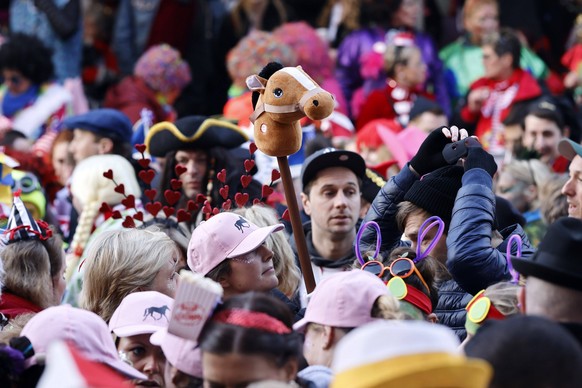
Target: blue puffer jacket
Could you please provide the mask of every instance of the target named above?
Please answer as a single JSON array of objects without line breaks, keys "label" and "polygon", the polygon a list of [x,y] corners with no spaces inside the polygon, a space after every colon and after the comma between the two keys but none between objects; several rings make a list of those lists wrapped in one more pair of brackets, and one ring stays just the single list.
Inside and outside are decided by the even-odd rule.
[{"label": "blue puffer jacket", "polygon": [[[457,195],[447,238],[448,257],[447,262],[447,268],[455,280],[464,290],[473,295],[490,285],[510,278],[506,257],[507,241],[512,234],[519,234],[522,240],[522,257],[527,258],[532,256],[535,251],[520,225],[513,225],[501,231],[504,241],[495,248],[491,244],[491,237],[495,215],[495,197],[492,191],[492,178],[484,169],[471,169],[464,174],[462,180],[462,186]],[[512,254],[517,254],[515,245],[512,249]]]},{"label": "blue puffer jacket", "polygon": [[[465,306],[474,294],[490,285],[510,278],[505,255],[508,237],[517,232],[523,240],[522,257],[530,257],[535,252],[520,225],[514,225],[501,231],[504,241],[495,248],[491,246],[491,238],[495,212],[495,198],[492,189],[492,179],[486,171],[481,169],[471,169],[463,175],[462,186],[457,195],[447,238],[448,257],[447,266],[453,278],[439,285],[439,301],[435,311],[440,322],[454,329],[460,338],[464,338]],[[381,250],[385,258],[395,248],[410,244],[401,240],[401,232],[398,228],[395,218],[399,204],[403,199],[406,192],[418,178],[409,169],[407,165],[399,174],[391,178],[380,191],[373,202],[363,222],[374,220],[380,225],[382,241]],[[373,246],[376,240],[375,232],[369,227],[362,235],[361,243]],[[512,254],[517,254],[515,245],[512,249]]]}]

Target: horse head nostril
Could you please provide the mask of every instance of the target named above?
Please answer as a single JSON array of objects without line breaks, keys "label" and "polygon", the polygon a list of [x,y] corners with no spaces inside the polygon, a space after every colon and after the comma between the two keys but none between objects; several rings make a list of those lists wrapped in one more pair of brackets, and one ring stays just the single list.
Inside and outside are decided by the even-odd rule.
[{"label": "horse head nostril", "polygon": [[313,105],[317,107],[319,104],[318,100],[313,100]]}]

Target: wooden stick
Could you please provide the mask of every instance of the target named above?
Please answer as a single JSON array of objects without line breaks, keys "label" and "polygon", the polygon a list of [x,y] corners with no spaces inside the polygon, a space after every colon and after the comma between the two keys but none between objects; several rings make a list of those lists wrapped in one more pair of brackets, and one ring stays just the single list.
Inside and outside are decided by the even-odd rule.
[{"label": "wooden stick", "polygon": [[315,282],[311,264],[299,211],[293,182],[288,161],[287,156],[277,157],[278,164],[282,179],[290,218],[298,255],[301,269],[305,283],[307,292],[310,293],[315,289]]}]

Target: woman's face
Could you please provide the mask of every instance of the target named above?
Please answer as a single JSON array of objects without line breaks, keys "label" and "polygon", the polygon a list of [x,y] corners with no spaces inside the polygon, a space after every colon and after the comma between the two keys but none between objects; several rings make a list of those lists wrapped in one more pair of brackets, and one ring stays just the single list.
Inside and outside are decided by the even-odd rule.
[{"label": "woman's face", "polygon": [[297,371],[297,362],[293,360],[288,361],[283,367],[278,367],[273,360],[264,356],[254,355],[243,355],[236,353],[232,353],[220,355],[207,352],[203,352],[202,356],[204,380],[204,387],[209,388],[213,387],[230,388],[244,387],[252,383],[267,380],[286,382],[286,383],[295,379]]},{"label": "woman's face", "polygon": [[427,74],[427,67],[423,60],[420,50],[415,49],[410,53],[410,57],[403,69],[403,80],[410,88],[414,88],[420,86],[425,82]]},{"label": "woman's face", "polygon": [[53,149],[52,158],[52,162],[56,177],[61,185],[65,186],[73,170],[73,166],[69,163],[68,151],[69,143],[67,142],[60,142],[55,145]]},{"label": "woman's face", "polygon": [[28,78],[24,77],[20,71],[12,69],[4,69],[2,70],[4,81],[4,83],[7,87],[10,93],[14,95],[19,95],[27,91],[30,87],[32,83]]},{"label": "woman's face", "polygon": [[465,28],[472,36],[474,41],[478,43],[484,36],[498,31],[499,25],[498,10],[496,6],[492,4],[483,4],[465,17]]},{"label": "woman's face", "polygon": [[203,184],[207,173],[208,157],[206,152],[202,150],[187,150],[185,151],[178,151],[175,156],[176,163],[186,167],[186,172],[179,176],[179,178],[182,182],[183,191],[187,199],[195,199],[197,195],[203,191]]},{"label": "woman's face", "polygon": [[225,286],[225,293],[230,296],[239,294],[250,291],[268,291],[278,286],[278,280],[275,273],[273,261],[273,252],[264,244],[255,250],[247,254],[231,258],[229,264],[231,269],[230,273],[222,282]]},{"label": "woman's face", "polygon": [[169,258],[158,272],[151,286],[150,290],[157,291],[166,295],[174,299],[177,286],[178,279],[178,275],[176,271],[178,253],[174,253],[174,255]]},{"label": "woman's face", "polygon": [[66,287],[65,272],[66,268],[65,259],[65,253],[63,249],[62,254],[62,265],[60,270],[53,278],[53,290],[55,305],[57,305],[61,303]]},{"label": "woman's face", "polygon": [[495,80],[499,80],[503,78],[505,74],[509,72],[510,70],[504,60],[504,56],[498,56],[494,49],[492,45],[486,45],[482,47],[483,57],[483,63],[485,71],[485,77]]},{"label": "woman's face", "polygon": [[408,27],[412,28],[416,27],[417,22],[422,10],[421,0],[403,0],[400,6],[396,12],[393,17],[393,23],[395,27]]},{"label": "woman's face", "polygon": [[159,387],[164,387],[164,371],[166,359],[160,346],[152,345],[149,340],[151,333],[149,334],[144,334],[127,337],[123,337],[119,338],[119,342],[117,348],[120,357],[125,360],[130,361],[134,368],[148,376],[148,380],[157,383]]}]

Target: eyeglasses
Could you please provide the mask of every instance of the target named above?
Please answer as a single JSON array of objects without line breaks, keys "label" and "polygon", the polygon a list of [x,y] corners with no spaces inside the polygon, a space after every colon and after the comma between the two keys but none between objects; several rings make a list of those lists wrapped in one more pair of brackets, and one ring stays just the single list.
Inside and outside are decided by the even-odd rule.
[{"label": "eyeglasses", "polygon": [[362,266],[362,270],[369,272],[381,278],[386,281],[390,280],[394,277],[397,277],[401,279],[404,279],[415,273],[422,283],[429,295],[431,290],[411,259],[404,257],[400,257],[391,263],[389,267],[384,266],[381,262],[374,260],[368,262]]},{"label": "eyeglasses", "polygon": [[[419,229],[416,251],[416,258],[412,260],[403,257],[396,260],[390,265],[388,273],[394,276],[405,278],[409,276],[414,272],[420,275],[415,264],[427,257],[440,239],[444,231],[444,222],[437,216],[433,216],[426,219]],[[374,274],[382,278],[387,268],[377,259],[381,244],[381,231],[379,225],[373,221],[369,221],[361,225],[356,237],[355,252],[359,262],[362,266],[361,269]],[[368,257],[368,261],[364,260],[361,253],[361,240],[364,230],[368,227],[373,227],[376,232],[376,246],[373,258]],[[428,233],[434,226],[438,227],[436,234],[425,250],[423,251],[421,247],[422,242]],[[401,263],[395,265],[401,258],[410,261],[412,266]],[[429,288],[423,278],[419,277],[430,294]],[[399,273],[407,274],[400,277]],[[394,266],[394,272],[391,270]]]},{"label": "eyeglasses", "polygon": [[19,180],[13,179],[11,186],[12,192],[15,192],[19,190],[24,194],[28,194],[40,189],[41,187],[39,183],[38,178],[34,175],[29,173],[25,173]]}]

